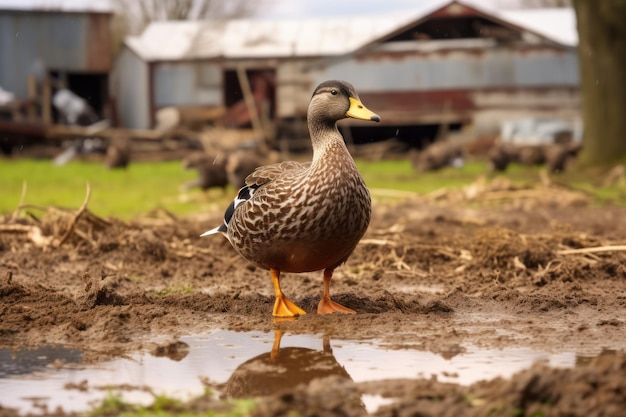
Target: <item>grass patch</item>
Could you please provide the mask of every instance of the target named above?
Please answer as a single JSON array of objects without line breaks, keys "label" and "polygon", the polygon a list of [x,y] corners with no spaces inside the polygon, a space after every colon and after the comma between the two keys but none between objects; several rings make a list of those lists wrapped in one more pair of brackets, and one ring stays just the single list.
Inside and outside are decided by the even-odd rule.
[{"label": "grass patch", "polygon": [[579,180],[577,181],[572,181],[570,184],[571,187],[585,192],[594,196],[595,202],[598,205],[613,203],[621,205],[626,205],[626,187],[606,186],[600,186],[588,181]]},{"label": "grass patch", "polygon": [[148,295],[149,294],[159,297],[164,297],[172,295],[181,295],[192,294],[194,291],[194,287],[189,285],[184,286],[171,287],[163,289],[154,291],[148,291]]},{"label": "grass patch", "polygon": [[[197,177],[194,170],[182,170],[178,161],[151,163],[132,163],[127,170],[109,170],[100,163],[76,161],[63,166],[55,166],[51,161],[19,159],[15,160],[0,160],[0,213],[11,213],[19,203],[23,181],[27,182],[28,189],[25,203],[43,206],[54,206],[78,208],[84,199],[86,183],[90,183],[92,191],[89,209],[96,214],[105,217],[111,216],[126,219],[131,219],[161,208],[177,215],[184,215],[206,212],[222,213],[237,191],[229,187],[225,193],[220,189],[213,189],[205,193],[197,189],[181,193],[180,185]],[[539,181],[539,168],[511,165],[505,174],[489,174],[485,162],[470,162],[460,169],[446,168],[439,171],[423,173],[414,170],[408,160],[387,160],[383,161],[356,161],[369,189],[395,190],[426,194],[442,188],[458,188],[472,183],[482,176],[492,177],[504,176],[517,184],[531,184]],[[624,186],[601,186],[604,173],[573,170],[564,174],[552,177],[554,182],[587,192],[595,197],[597,204],[613,203],[626,204],[626,190]]]},{"label": "grass patch", "polygon": [[133,163],[125,170],[110,170],[99,163],[75,161],[63,166],[56,166],[49,160],[0,160],[0,195],[0,213],[13,211],[19,202],[23,180],[27,183],[27,193],[25,203],[43,206],[79,207],[85,196],[86,182],[90,184],[92,191],[89,208],[95,214],[106,217],[111,216],[127,219],[133,218],[158,208],[162,208],[175,214],[181,215],[200,212],[217,203],[225,208],[235,191],[224,193],[220,190],[210,190],[207,194],[197,189],[185,193],[188,199],[182,199],[179,187],[184,183],[197,177],[195,171],[182,170],[178,161],[154,163]]},{"label": "grass patch", "polygon": [[415,192],[419,194],[425,194],[444,187],[449,188],[460,187],[474,182],[478,176],[483,175],[486,171],[486,165],[478,162],[469,163],[460,169],[446,168],[439,171],[422,173],[415,171],[408,160],[388,160],[375,162],[365,161],[356,161],[359,169],[368,187],[374,189],[388,189]]},{"label": "grass patch", "polygon": [[[244,417],[251,416],[254,410],[256,405],[254,401],[249,399],[240,399],[232,401],[221,401],[214,403],[214,409],[202,409],[206,407],[200,407],[186,404],[178,399],[163,395],[159,395],[153,394],[154,399],[152,404],[147,406],[130,403],[125,401],[120,393],[116,393],[109,391],[106,396],[99,405],[86,415],[90,417],[144,417],[151,416],[174,417],[187,416],[192,417],[196,416],[215,417]],[[210,392],[206,392],[204,396],[211,396]]]}]

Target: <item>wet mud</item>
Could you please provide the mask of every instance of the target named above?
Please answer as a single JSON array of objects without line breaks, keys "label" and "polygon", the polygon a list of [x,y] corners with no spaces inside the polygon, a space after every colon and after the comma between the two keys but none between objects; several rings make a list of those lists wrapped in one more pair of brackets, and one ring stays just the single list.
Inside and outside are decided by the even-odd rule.
[{"label": "wet mud", "polygon": [[[376,202],[370,229],[346,264],[335,271],[331,291],[336,301],[355,310],[358,314],[320,316],[315,313],[322,286],[322,273],[284,274],[283,291],[309,314],[294,320],[272,320],[273,291],[268,271],[258,269],[241,259],[221,236],[197,237],[220,221],[220,213],[182,219],[160,212],[132,222],[99,218],[88,211],[28,210],[2,217],[0,233],[0,348],[16,351],[57,345],[81,351],[83,363],[96,363],[141,352],[174,358],[186,356],[185,346],[177,341],[185,335],[211,332],[217,329],[323,335],[329,339],[374,340],[392,349],[419,349],[451,358],[464,352],[468,345],[491,349],[522,347],[551,352],[574,351],[580,360],[574,368],[558,369],[539,363],[506,379],[491,379],[465,386],[429,378],[355,382],[339,372],[329,377],[307,379],[260,398],[255,416],[280,416],[295,408],[301,415],[358,416],[367,414],[360,399],[365,394],[394,400],[371,413],[380,416],[531,416],[536,415],[619,416],[626,410],[626,261],[626,208],[615,205],[595,206],[579,195],[569,199],[546,190],[535,194],[515,194],[507,199],[478,198],[468,202],[444,194],[389,203]],[[223,392],[236,397],[246,383],[262,389],[262,375],[252,382],[250,372],[233,374],[231,387]],[[312,363],[329,360],[326,350],[295,352],[278,350],[262,360],[298,354]],[[183,406],[192,411],[213,409],[217,403],[204,397]],[[0,408],[0,415],[14,415],[16,411]]]}]

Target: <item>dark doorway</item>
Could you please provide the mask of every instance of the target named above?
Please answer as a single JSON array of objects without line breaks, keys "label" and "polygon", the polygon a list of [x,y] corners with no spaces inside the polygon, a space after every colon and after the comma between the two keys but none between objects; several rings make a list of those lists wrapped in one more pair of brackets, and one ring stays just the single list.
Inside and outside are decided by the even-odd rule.
[{"label": "dark doorway", "polygon": [[[381,141],[392,138],[404,143],[410,148],[421,149],[427,146],[436,140],[437,136],[441,134],[442,124],[429,124],[427,125],[401,125],[379,126],[354,126],[350,127],[352,137],[354,144],[363,144]],[[462,123],[453,123],[448,126],[449,131],[457,131],[462,127]]]},{"label": "dark doorway", "polygon": [[[52,95],[61,88],[67,88],[76,95],[86,100],[99,118],[103,118],[107,116],[107,105],[109,100],[108,93],[108,73],[87,73],[69,72],[53,70],[49,74],[54,81],[53,84]],[[58,116],[54,110],[54,117],[58,122]]]},{"label": "dark doorway", "polygon": [[[274,69],[266,69],[249,69],[245,70],[245,75],[251,91],[258,117],[259,117],[262,123],[267,120],[273,121],[275,115],[276,105],[276,74]],[[224,102],[227,108],[224,122],[229,127],[250,127],[252,124],[252,116],[245,101],[244,92],[240,81],[238,72],[235,70],[226,70],[224,73]]]}]

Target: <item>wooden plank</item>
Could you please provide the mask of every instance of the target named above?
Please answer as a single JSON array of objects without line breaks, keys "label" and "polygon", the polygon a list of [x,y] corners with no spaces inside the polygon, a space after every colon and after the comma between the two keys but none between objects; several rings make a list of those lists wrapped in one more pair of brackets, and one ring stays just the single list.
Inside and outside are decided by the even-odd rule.
[{"label": "wooden plank", "polygon": [[245,102],[247,107],[254,130],[264,137],[265,133],[259,117],[259,113],[255,103],[254,97],[250,85],[249,80],[246,74],[245,68],[241,65],[237,65],[237,74],[240,86],[242,90],[244,97]]},{"label": "wooden plank", "polygon": [[27,117],[29,121],[35,121],[37,116],[36,113],[36,106],[32,105],[32,103],[35,103],[37,98],[37,81],[35,76],[29,75],[27,79],[27,84],[28,98],[31,103],[27,109]]},{"label": "wooden plank", "polygon": [[131,129],[104,127],[104,128],[92,125],[93,126],[78,126],[56,125],[49,125],[46,130],[46,136],[51,139],[56,139],[66,137],[82,137],[89,136],[107,138],[118,136],[124,134],[134,139],[151,140],[160,140],[163,136],[163,132],[145,129]]},{"label": "wooden plank", "polygon": [[41,103],[42,113],[42,120],[45,125],[48,125],[52,123],[52,119],[51,108],[52,104],[51,97],[51,84],[50,79],[47,75],[43,80],[42,87],[42,99]]}]

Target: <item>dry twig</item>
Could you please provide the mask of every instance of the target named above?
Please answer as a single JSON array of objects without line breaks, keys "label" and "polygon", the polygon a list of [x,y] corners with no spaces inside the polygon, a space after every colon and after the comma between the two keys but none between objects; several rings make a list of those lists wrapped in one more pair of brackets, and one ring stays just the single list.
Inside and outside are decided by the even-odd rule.
[{"label": "dry twig", "polygon": [[359,244],[367,244],[381,246],[396,246],[396,243],[392,241],[384,239],[363,239],[361,240],[360,240]]},{"label": "dry twig", "polygon": [[581,254],[586,254],[603,252],[626,251],[626,245],[606,245],[606,246],[571,249],[557,251],[556,253],[560,255]]},{"label": "dry twig", "polygon": [[[58,247],[64,244],[68,239],[72,233],[91,244],[94,248],[97,245],[93,237],[93,226],[107,227],[112,223],[89,212],[87,207],[91,194],[91,188],[89,183],[86,184],[86,194],[84,200],[79,209],[74,212],[56,207],[52,206],[46,207],[24,203],[27,187],[24,181],[20,202],[6,224],[0,224],[0,232],[15,233],[25,233],[30,240],[36,245],[40,247]],[[44,235],[41,227],[33,224],[13,224],[12,220],[16,219],[19,211],[25,209],[34,209],[41,210],[53,215],[55,219],[52,223],[53,226],[65,223],[57,221],[59,218],[64,219],[70,218],[67,228],[59,239],[61,234],[59,230],[52,231],[51,235]],[[81,217],[85,219],[88,224],[86,230],[79,230],[76,225]],[[37,223],[41,221],[29,212],[26,213]]]},{"label": "dry twig", "polygon": [[84,200],[80,207],[76,212],[72,218],[68,227],[65,233],[56,246],[62,246],[68,238],[74,229],[77,222],[81,215],[86,211],[88,202],[90,198],[91,192],[91,188],[89,182],[86,185],[86,195]]},{"label": "dry twig", "polygon": [[45,236],[42,231],[38,226],[32,225],[10,224],[4,224],[0,226],[0,232],[9,232],[26,233],[29,239],[38,246],[42,247],[49,246],[52,241],[52,236]]},{"label": "dry twig", "polygon": [[19,211],[24,203],[27,191],[27,183],[24,179],[23,183],[21,196],[18,204],[16,208],[13,212],[9,220],[9,223],[11,223],[16,219],[19,212]]}]

